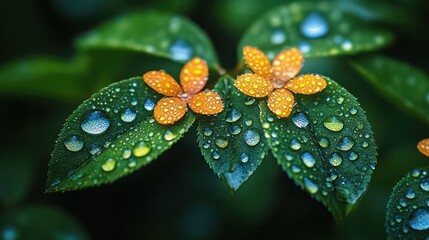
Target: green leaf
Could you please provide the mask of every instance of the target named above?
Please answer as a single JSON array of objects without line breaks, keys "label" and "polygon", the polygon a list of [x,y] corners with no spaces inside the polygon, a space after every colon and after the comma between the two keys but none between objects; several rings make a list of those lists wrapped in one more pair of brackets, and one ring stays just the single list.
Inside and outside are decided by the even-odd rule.
[{"label": "green leaf", "polygon": [[112,182],[148,164],[166,150],[181,137],[187,131],[194,121],[195,117],[192,112],[188,111],[184,118],[172,125],[159,125],[153,117],[153,108],[161,96],[147,86],[139,76],[110,85],[103,89],[81,105],[68,119],[58,139],[51,158],[47,183],[47,192],[73,190]]},{"label": "green leaf", "polygon": [[429,193],[429,178],[428,173],[429,167],[419,169],[415,169],[400,181],[394,188],[390,196],[387,208],[386,223],[385,223],[388,239],[409,239],[411,240],[426,239],[429,233],[429,209],[428,205]]},{"label": "green leaf", "polygon": [[220,79],[218,83],[215,87],[216,91],[221,95],[224,102],[224,111],[214,116],[201,118],[198,128],[198,141],[203,155],[210,167],[232,190],[236,191],[253,173],[261,163],[268,149],[265,138],[262,135],[262,126],[259,119],[259,108],[257,103],[254,99],[240,93],[233,85],[234,79],[228,76]]},{"label": "green leaf", "polygon": [[261,118],[269,146],[283,169],[298,185],[326,206],[337,220],[340,220],[350,212],[361,196],[365,192],[376,163],[376,147],[370,125],[366,119],[365,113],[353,96],[331,79],[324,77],[328,84],[327,88],[320,93],[312,95],[295,95],[296,104],[290,117],[283,119],[277,118],[267,107],[265,101],[261,102]]},{"label": "green leaf", "polygon": [[390,43],[392,39],[392,35],[388,32],[374,27],[366,23],[356,14],[351,11],[355,7],[350,7],[350,3],[326,2],[297,2],[278,7],[267,13],[260,18],[250,27],[241,40],[239,46],[239,55],[241,56],[242,47],[248,45],[255,46],[266,52],[271,59],[276,53],[286,48],[297,47],[303,52],[304,56],[308,58],[313,57],[326,57],[330,56],[356,54],[360,52],[376,50]]},{"label": "green leaf", "polygon": [[51,99],[56,99],[68,101],[72,101],[80,98],[82,94],[83,85],[81,81],[84,68],[84,62],[78,59],[68,62],[52,58],[34,58],[32,59],[24,60],[6,64],[0,68],[0,93],[5,94],[22,96],[26,98],[30,97],[43,97]]},{"label": "green leaf", "polygon": [[353,67],[366,79],[374,86],[376,90],[389,99],[395,104],[412,112],[427,122],[429,122],[429,76],[422,71],[405,63],[387,57],[376,55],[372,56],[359,58],[352,61]]},{"label": "green leaf", "polygon": [[67,213],[59,209],[46,206],[32,206],[23,209],[10,216],[0,216],[0,233],[2,233],[2,239],[33,239],[56,240],[64,240],[68,239],[83,240],[89,239],[85,231],[80,224]]},{"label": "green leaf", "polygon": [[218,62],[217,57],[211,42],[206,34],[196,25],[187,19],[180,16],[152,11],[145,11],[128,14],[112,21],[106,23],[79,39],[77,44],[79,48],[86,50],[91,49],[118,50],[132,51],[152,55],[164,57],[179,62],[184,62],[195,56],[204,58],[210,67],[218,67]]}]

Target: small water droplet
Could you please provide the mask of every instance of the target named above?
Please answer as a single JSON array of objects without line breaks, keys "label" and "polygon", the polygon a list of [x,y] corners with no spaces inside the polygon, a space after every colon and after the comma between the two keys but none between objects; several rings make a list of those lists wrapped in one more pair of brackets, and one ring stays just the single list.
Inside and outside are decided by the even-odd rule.
[{"label": "small water droplet", "polygon": [[244,104],[250,106],[248,105],[252,105],[255,101],[255,98],[248,96],[246,96],[244,100]]},{"label": "small water droplet", "polygon": [[293,160],[293,155],[290,154],[286,152],[283,154],[286,159],[286,160],[291,161]]},{"label": "small water droplet", "polygon": [[342,44],[341,46],[343,50],[348,51],[352,50],[353,46],[352,42],[349,40],[345,40]]},{"label": "small water droplet", "polygon": [[190,59],[192,55],[193,51],[193,49],[183,40],[177,40],[170,48],[170,52],[172,59],[179,61],[185,61]]},{"label": "small water droplet", "polygon": [[337,166],[341,165],[343,159],[342,159],[341,155],[337,153],[333,153],[329,158],[328,160],[331,165],[336,167]]},{"label": "small water droplet", "polygon": [[213,131],[208,127],[204,128],[203,132],[204,136],[208,137],[212,135]]},{"label": "small water droplet", "polygon": [[429,191],[429,178],[423,178],[422,180],[421,178],[420,184],[420,188],[425,191]]},{"label": "small water droplet", "polygon": [[310,179],[305,177],[303,180],[304,180],[304,185],[307,190],[310,194],[315,194],[317,193],[319,188],[317,184],[316,184],[311,180]]},{"label": "small water droplet", "polygon": [[300,112],[296,114],[292,117],[293,124],[294,123],[297,127],[302,128],[306,128],[308,126],[309,122],[309,120],[305,114],[301,112]]},{"label": "small water droplet", "polygon": [[350,108],[349,112],[351,113],[349,114],[355,115],[357,113],[357,109],[353,107],[351,108]]},{"label": "small water droplet", "polygon": [[230,130],[231,134],[236,135],[237,135],[241,132],[241,128],[239,126],[235,125],[232,125]]},{"label": "small water droplet", "polygon": [[414,178],[415,176],[415,178],[420,176],[420,172],[419,169],[414,169],[411,174]]},{"label": "small water droplet", "polygon": [[301,158],[303,162],[307,167],[311,168],[315,165],[316,161],[313,155],[309,152],[304,152],[301,156]]},{"label": "small water droplet", "polygon": [[245,120],[246,127],[247,125],[248,127],[252,125],[253,123],[253,121],[249,119],[247,120]]},{"label": "small water droplet", "polygon": [[286,35],[284,31],[279,29],[277,30],[276,30],[272,33],[271,38],[271,42],[276,45],[284,43],[286,39]]},{"label": "small water droplet", "polygon": [[260,135],[256,129],[247,129],[243,134],[244,139],[247,145],[250,146],[256,146],[260,141]]},{"label": "small water droplet", "polygon": [[402,207],[406,207],[407,205],[407,203],[405,199],[401,198],[399,201],[399,203]]},{"label": "small water droplet", "polygon": [[249,158],[248,154],[244,153],[243,152],[240,156],[240,158],[241,162],[245,163],[248,162]]},{"label": "small water droplet", "polygon": [[348,137],[344,137],[338,142],[337,149],[338,149],[342,151],[347,151],[351,149],[354,145],[354,140],[352,138]]},{"label": "small water droplet", "polygon": [[299,50],[303,53],[307,53],[311,51],[311,47],[309,43],[304,41],[301,41],[298,46]]},{"label": "small water droplet", "polygon": [[137,166],[137,162],[133,159],[130,159],[128,162],[128,167],[131,168],[135,168]]},{"label": "small water droplet", "polygon": [[413,189],[409,188],[408,190],[407,188],[407,191],[405,195],[406,198],[410,199],[414,199],[415,195],[416,195]]},{"label": "small water droplet", "polygon": [[326,138],[322,137],[319,141],[319,145],[324,148],[327,148],[329,145],[329,140]]},{"label": "small water droplet", "polygon": [[361,146],[365,148],[368,147],[369,143],[368,145],[368,142],[364,141]]},{"label": "small water droplet", "polygon": [[213,151],[212,157],[216,160],[220,158],[220,157],[219,153],[215,151],[214,153]]},{"label": "small water droplet", "polygon": [[340,118],[336,116],[332,116],[327,118],[326,118],[324,122],[323,123],[325,127],[326,128],[331,131],[337,132],[342,130],[344,126],[344,124]]},{"label": "small water droplet", "polygon": [[337,97],[337,102],[338,104],[342,104],[344,101],[344,97],[339,97],[338,99]]},{"label": "small water droplet", "polygon": [[228,114],[228,118],[227,116],[226,121],[231,123],[234,122],[235,122],[241,118],[242,114],[235,109],[232,109]]},{"label": "small water droplet", "polygon": [[291,171],[294,173],[298,173],[301,172],[301,168],[300,167],[296,165],[292,165],[291,167]]},{"label": "small water droplet", "polygon": [[90,152],[91,155],[95,155],[100,153],[101,151],[100,147],[96,145],[92,145],[89,152]]},{"label": "small water droplet", "polygon": [[100,111],[93,111],[87,115],[85,119],[82,123],[81,125],[81,129],[87,133],[92,134],[100,134],[106,131],[110,125],[110,122],[107,116],[104,112]]},{"label": "small water droplet", "polygon": [[77,136],[71,136],[69,139],[64,142],[64,146],[70,151],[75,152],[79,151],[83,148],[84,144],[84,142],[80,140],[79,139]]},{"label": "small water droplet", "polygon": [[295,139],[292,139],[290,143],[290,148],[293,150],[299,150],[301,147],[301,145],[299,141]]},{"label": "small water droplet", "polygon": [[429,229],[429,212],[428,210],[424,208],[419,208],[421,209],[418,209],[414,212],[413,213],[409,222],[410,227],[416,230],[418,230],[420,231]]},{"label": "small water droplet", "polygon": [[223,148],[227,147],[228,145],[228,141],[222,138],[217,138],[215,142],[218,147]]},{"label": "small water droplet", "polygon": [[170,130],[166,130],[164,134],[164,139],[168,141],[170,141],[176,138],[178,136]]},{"label": "small water droplet", "polygon": [[138,104],[138,100],[135,98],[134,97],[131,101],[131,105],[134,106],[136,106]]},{"label": "small water droplet", "polygon": [[301,32],[305,37],[310,38],[319,38],[324,36],[328,33],[329,29],[328,23],[325,19],[321,14],[316,12],[312,12],[305,18],[301,24],[300,28]]},{"label": "small water droplet", "polygon": [[125,122],[131,122],[135,120],[137,114],[134,112],[129,108],[125,109],[121,116],[121,120]]},{"label": "small water droplet", "polygon": [[108,158],[102,166],[102,169],[107,172],[113,171],[115,169],[116,165],[116,160],[112,159],[114,158],[109,158],[109,160]]},{"label": "small water droplet", "polygon": [[135,157],[143,157],[147,155],[151,150],[151,145],[144,141],[139,141],[134,147],[132,152]]},{"label": "small water droplet", "polygon": [[124,150],[122,154],[122,158],[125,159],[126,159],[130,158],[132,153],[131,150]]},{"label": "small water droplet", "polygon": [[156,104],[155,103],[152,99],[147,99],[144,103],[144,108],[148,111],[152,111],[154,108]]},{"label": "small water droplet", "polygon": [[357,159],[358,158],[358,154],[354,152],[350,152],[348,156],[348,159],[351,161],[353,161]]}]

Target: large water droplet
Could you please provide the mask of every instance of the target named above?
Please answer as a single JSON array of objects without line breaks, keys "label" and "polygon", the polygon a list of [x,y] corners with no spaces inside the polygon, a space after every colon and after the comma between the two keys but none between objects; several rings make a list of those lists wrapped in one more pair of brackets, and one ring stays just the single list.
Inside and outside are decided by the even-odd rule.
[{"label": "large water droplet", "polygon": [[109,158],[109,160],[108,158],[102,166],[102,169],[107,172],[113,171],[115,169],[116,165],[116,160],[112,159],[114,158]]},{"label": "large water droplet", "polygon": [[425,191],[429,191],[429,178],[423,178],[422,180],[421,178],[420,184],[420,188]]},{"label": "large water droplet", "polygon": [[317,193],[319,188],[317,184],[316,184],[311,180],[309,178],[305,178],[303,179],[304,181],[304,185],[307,190],[310,194],[315,194]]},{"label": "large water droplet", "polygon": [[170,141],[176,138],[178,136],[170,130],[166,130],[164,134],[164,139],[168,141]]},{"label": "large water droplet", "polygon": [[240,156],[240,158],[241,162],[245,163],[248,162],[249,158],[248,154],[244,153],[243,152]]},{"label": "large water droplet", "polygon": [[94,111],[90,113],[89,113],[81,125],[81,129],[86,132],[90,134],[100,134],[106,131],[110,125],[110,122],[107,116],[104,112],[100,111]]},{"label": "large water droplet", "polygon": [[217,138],[215,142],[218,147],[223,148],[227,147],[228,145],[228,141],[222,138]]},{"label": "large water droplet", "polygon": [[241,118],[242,114],[235,109],[232,109],[229,113],[227,119],[226,117],[226,121],[231,123],[234,122],[235,122]]},{"label": "large water droplet", "polygon": [[341,155],[337,153],[333,153],[329,158],[328,160],[331,165],[333,166],[337,166],[341,165],[343,159],[342,159]]},{"label": "large water droplet", "polygon": [[137,114],[134,112],[129,108],[125,109],[121,116],[121,120],[125,122],[131,122],[135,120]]},{"label": "large water droplet", "polygon": [[154,101],[150,99],[147,99],[144,103],[144,108],[148,111],[152,111],[154,109],[155,105],[156,105]]},{"label": "large water droplet", "polygon": [[143,157],[147,155],[151,150],[151,145],[144,141],[139,141],[134,147],[132,151],[133,155],[136,157]]},{"label": "large water droplet", "polygon": [[337,149],[338,149],[342,151],[347,151],[351,149],[354,145],[354,140],[352,138],[348,137],[344,137],[338,142]]},{"label": "large water droplet", "polygon": [[192,55],[193,51],[193,49],[183,40],[178,40],[171,46],[170,51],[170,52],[172,59],[180,61],[185,61],[190,59]]},{"label": "large water droplet", "polygon": [[305,18],[301,24],[300,28],[301,32],[305,37],[310,38],[319,38],[324,36],[328,33],[329,29],[328,23],[322,15],[316,12],[312,12],[314,13],[311,13]]},{"label": "large water droplet", "polygon": [[300,113],[295,114],[292,118],[293,123],[298,127],[301,128],[305,128],[307,127],[309,123],[309,119],[307,117],[304,113],[300,112]]},{"label": "large water droplet", "polygon": [[324,122],[323,123],[325,127],[326,128],[331,131],[337,132],[342,130],[344,126],[344,124],[340,118],[336,116],[332,116],[327,118],[326,118]]},{"label": "large water droplet", "polygon": [[310,168],[314,166],[316,162],[316,161],[313,155],[309,152],[304,152],[301,156],[301,158],[303,162],[306,166]]},{"label": "large water droplet", "polygon": [[75,152],[79,151],[83,148],[84,144],[84,142],[80,140],[79,139],[77,136],[71,136],[69,139],[64,142],[64,146],[70,151]]},{"label": "large water droplet", "polygon": [[293,150],[299,150],[301,147],[301,145],[299,141],[295,139],[292,139],[290,143],[290,148]]},{"label": "large water droplet", "polygon": [[429,212],[428,210],[424,208],[419,208],[421,209],[418,209],[413,213],[411,218],[409,222],[410,227],[416,230],[425,230],[429,229]]},{"label": "large water droplet", "polygon": [[260,136],[257,130],[255,129],[247,129],[243,134],[244,139],[247,145],[252,146],[256,146],[260,141]]}]

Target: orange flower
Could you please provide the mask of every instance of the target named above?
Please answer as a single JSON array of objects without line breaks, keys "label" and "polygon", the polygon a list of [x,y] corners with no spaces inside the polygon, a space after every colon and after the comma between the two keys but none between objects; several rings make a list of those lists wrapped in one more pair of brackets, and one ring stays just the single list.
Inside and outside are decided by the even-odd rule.
[{"label": "orange flower", "polygon": [[214,91],[207,90],[205,91],[201,91],[207,82],[208,76],[208,68],[206,63],[203,59],[197,58],[193,58],[183,67],[180,73],[180,82],[182,87],[177,83],[171,75],[163,71],[149,71],[143,75],[143,79],[147,85],[159,93],[166,96],[159,100],[154,109],[154,116],[158,123],[166,125],[167,124],[172,124],[181,119],[187,111],[187,105],[196,113],[207,115],[211,115],[219,113],[223,110],[223,105],[221,97]]},{"label": "orange flower", "polygon": [[417,147],[420,152],[426,156],[428,156],[429,158],[429,138],[425,139],[424,139],[418,142]]},{"label": "orange flower", "polygon": [[268,107],[277,116],[283,118],[289,116],[294,106],[294,95],[290,92],[307,95],[316,93],[325,89],[327,85],[325,80],[321,76],[314,74],[305,74],[295,77],[301,70],[303,63],[303,57],[300,51],[295,48],[288,49],[279,53],[275,58],[271,66],[268,57],[260,50],[254,47],[248,46],[244,46],[243,51],[245,62],[254,73],[247,73],[239,76],[235,81],[234,85],[243,93],[249,96],[259,98],[268,96]]}]

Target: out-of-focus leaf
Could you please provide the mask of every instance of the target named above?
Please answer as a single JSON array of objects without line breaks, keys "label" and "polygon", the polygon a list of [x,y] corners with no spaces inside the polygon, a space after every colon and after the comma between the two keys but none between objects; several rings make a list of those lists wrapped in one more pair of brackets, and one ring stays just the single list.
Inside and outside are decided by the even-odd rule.
[{"label": "out-of-focus leaf", "polygon": [[189,110],[184,118],[172,125],[159,125],[153,117],[153,108],[161,96],[146,85],[140,77],[135,77],[111,85],[103,89],[84,102],[68,119],[58,139],[51,158],[47,183],[47,192],[79,189],[112,182],[146,165],[156,158],[178,140],[187,131],[196,118]]},{"label": "out-of-focus leaf", "polygon": [[270,148],[284,170],[298,185],[326,206],[337,220],[340,220],[349,213],[365,191],[369,182],[376,163],[376,148],[372,132],[364,111],[354,97],[343,88],[329,78],[324,77],[328,84],[327,88],[320,93],[306,96],[295,95],[296,104],[290,117],[283,119],[276,118],[267,107],[265,102],[261,101],[260,105],[262,113],[261,117]]},{"label": "out-of-focus leaf", "polygon": [[250,177],[260,164],[268,149],[265,138],[262,135],[262,126],[259,119],[259,108],[254,98],[251,98],[239,92],[234,86],[234,79],[228,76],[220,79],[215,88],[222,97],[224,104],[224,111],[214,116],[201,118],[198,130],[199,135],[198,139],[201,151],[208,164],[213,170],[232,190],[236,190]]},{"label": "out-of-focus leaf", "polygon": [[429,232],[429,209],[428,205],[429,201],[429,177],[428,175],[429,167],[419,169],[415,169],[405,177],[396,185],[391,194],[387,207],[386,223],[385,223],[388,239],[414,240],[427,239]]},{"label": "out-of-focus leaf", "polygon": [[0,216],[0,235],[4,240],[15,239],[21,240],[32,239],[55,240],[84,240],[89,239],[85,231],[76,220],[62,210],[56,208],[45,206],[33,206],[22,209],[11,216]]},{"label": "out-of-focus leaf", "polygon": [[395,104],[406,109],[414,113],[429,123],[429,76],[422,71],[405,63],[387,57],[376,55],[372,56],[355,59],[351,62],[357,71],[374,86],[376,90],[389,99]]},{"label": "out-of-focus leaf", "polygon": [[150,11],[131,13],[106,23],[80,38],[77,44],[80,49],[89,49],[120,50],[132,51],[151,55],[164,57],[179,62],[184,62],[191,59],[194,55],[205,59],[210,67],[218,67],[218,62],[217,57],[211,42],[206,34],[196,25],[184,17],[170,14]]},{"label": "out-of-focus leaf", "polygon": [[342,4],[335,2],[297,2],[278,7],[262,16],[250,27],[241,40],[239,46],[239,53],[240,57],[242,47],[248,45],[255,46],[266,52],[271,59],[276,53],[286,48],[297,47],[302,51],[305,57],[321,57],[356,54],[362,52],[374,50],[385,46],[390,43],[392,39],[392,35],[387,31],[373,27],[365,22],[358,14],[354,13],[347,3]]}]

